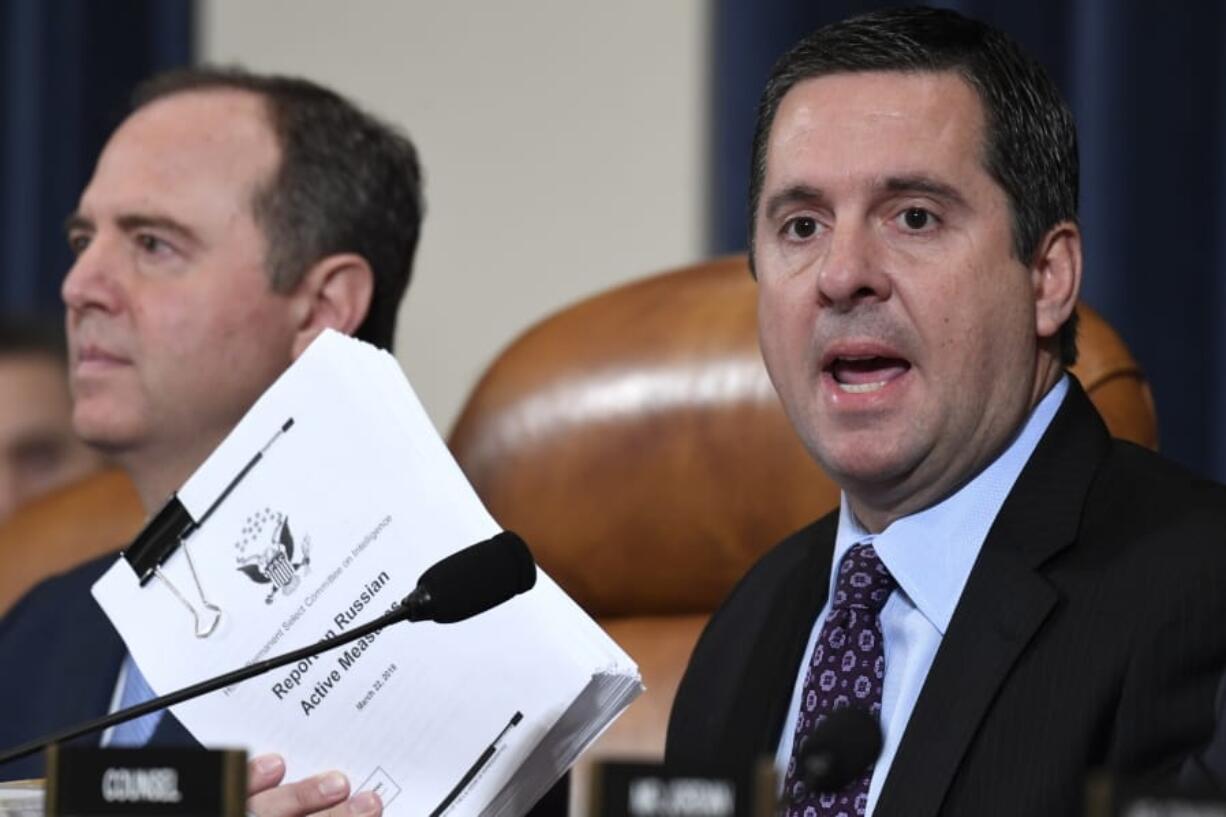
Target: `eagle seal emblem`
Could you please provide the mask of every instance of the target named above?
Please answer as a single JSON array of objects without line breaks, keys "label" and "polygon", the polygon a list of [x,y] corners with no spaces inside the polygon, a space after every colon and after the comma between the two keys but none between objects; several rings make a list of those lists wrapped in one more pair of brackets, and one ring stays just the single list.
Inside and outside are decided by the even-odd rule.
[{"label": "eagle seal emblem", "polygon": [[302,537],[301,544],[296,544],[287,515],[265,508],[248,517],[235,546],[237,553],[237,569],[258,585],[271,585],[264,603],[271,604],[278,593],[284,596],[291,595],[300,584],[301,576],[309,572],[309,536]]}]

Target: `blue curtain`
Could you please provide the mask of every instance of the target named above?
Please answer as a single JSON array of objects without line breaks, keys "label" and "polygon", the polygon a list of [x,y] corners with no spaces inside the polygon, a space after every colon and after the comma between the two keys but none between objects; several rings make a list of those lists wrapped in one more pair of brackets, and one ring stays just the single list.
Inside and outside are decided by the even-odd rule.
[{"label": "blue curtain", "polygon": [[[1226,482],[1226,10],[1220,2],[1162,7],[1118,0],[966,0],[932,4],[953,8],[1004,29],[1045,65],[1070,102],[1078,123],[1081,153],[1081,216],[1087,256],[1083,299],[1103,314],[1123,336],[1151,380],[1159,415],[1162,451],[1196,471]],[[740,252],[745,246],[745,194],[755,103],[774,60],[806,32],[824,23],[892,4],[875,2],[800,2],[796,0],[717,0],[713,33],[712,251]]]},{"label": "blue curtain", "polygon": [[191,59],[192,2],[183,0],[0,0],[0,110],[3,116],[0,143],[0,313],[60,313],[59,284],[71,261],[61,229],[91,173],[97,154],[126,111],[129,95],[137,82],[162,69],[189,63]]}]

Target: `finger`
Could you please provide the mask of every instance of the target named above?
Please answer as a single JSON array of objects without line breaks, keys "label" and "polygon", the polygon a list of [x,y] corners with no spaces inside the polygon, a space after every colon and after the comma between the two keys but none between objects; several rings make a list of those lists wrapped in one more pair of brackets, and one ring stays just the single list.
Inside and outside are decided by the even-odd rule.
[{"label": "finger", "polygon": [[381,800],[377,794],[372,791],[364,791],[358,793],[348,800],[315,817],[380,817],[383,808]]},{"label": "finger", "polygon": [[282,757],[275,754],[266,754],[252,759],[248,765],[248,794],[253,795],[271,788],[280,783],[284,776],[286,767]]},{"label": "finger", "polygon": [[254,795],[248,799],[248,810],[259,817],[298,817],[315,813],[344,802],[349,796],[349,783],[343,774],[333,771],[292,783],[280,785]]}]

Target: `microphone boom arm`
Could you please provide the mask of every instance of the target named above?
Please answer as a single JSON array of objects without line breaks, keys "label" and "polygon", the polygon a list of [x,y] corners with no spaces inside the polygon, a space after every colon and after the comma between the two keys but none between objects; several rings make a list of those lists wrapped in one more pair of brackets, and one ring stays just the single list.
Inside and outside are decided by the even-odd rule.
[{"label": "microphone boom arm", "polygon": [[288,664],[328,651],[363,637],[402,620],[410,619],[418,605],[414,603],[414,594],[410,594],[393,610],[366,624],[322,643],[316,642],[301,648],[227,673],[130,707],[25,743],[0,755],[0,764],[27,756],[52,743],[65,741],[124,722],[251,678]]},{"label": "microphone boom arm", "polygon": [[441,623],[457,622],[486,611],[531,588],[535,584],[536,566],[526,545],[519,536],[509,531],[503,531],[492,538],[460,550],[441,560],[423,573],[416,588],[389,612],[344,634],[247,666],[151,700],[25,743],[0,754],[0,764],[27,756],[54,742],[61,742],[120,723],[240,682],[288,664],[332,650],[403,620],[414,621],[432,620]]}]

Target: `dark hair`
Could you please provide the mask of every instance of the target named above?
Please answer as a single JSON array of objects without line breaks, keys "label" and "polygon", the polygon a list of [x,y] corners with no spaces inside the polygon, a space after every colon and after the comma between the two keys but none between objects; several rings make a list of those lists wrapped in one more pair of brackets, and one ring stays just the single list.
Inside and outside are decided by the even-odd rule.
[{"label": "dark hair", "polygon": [[67,367],[67,347],[62,317],[55,320],[33,315],[1,315],[0,320],[0,357],[35,355],[46,357],[62,367]]},{"label": "dark hair", "polygon": [[[983,105],[986,119],[985,169],[1004,189],[1012,209],[1014,254],[1026,263],[1032,260],[1044,235],[1059,222],[1077,220],[1079,166],[1075,126],[1069,109],[1043,68],[1002,32],[948,10],[915,7],[886,10],[848,19],[822,28],[809,35],[776,62],[759,102],[753,145],[749,203],[750,268],[754,263],[754,225],[766,168],[766,148],[773,121],[783,97],[800,81],[836,73],[875,71],[956,71],[975,89]],[[1075,363],[1077,315],[1075,311],[1060,329],[1060,352],[1065,366]]]},{"label": "dark hair", "polygon": [[373,269],[374,285],[370,308],[354,335],[384,348],[391,348],[400,301],[409,282],[424,209],[421,187],[421,173],[415,148],[407,138],[332,91],[302,78],[255,74],[240,68],[196,67],[165,72],[141,85],[134,94],[134,110],[166,97],[186,92],[225,89],[251,92],[264,99],[281,152],[280,167],[252,198],[254,217],[264,231],[267,247],[266,263],[274,290],[285,292],[295,287],[312,264],[329,255],[351,251],[363,257]]}]

